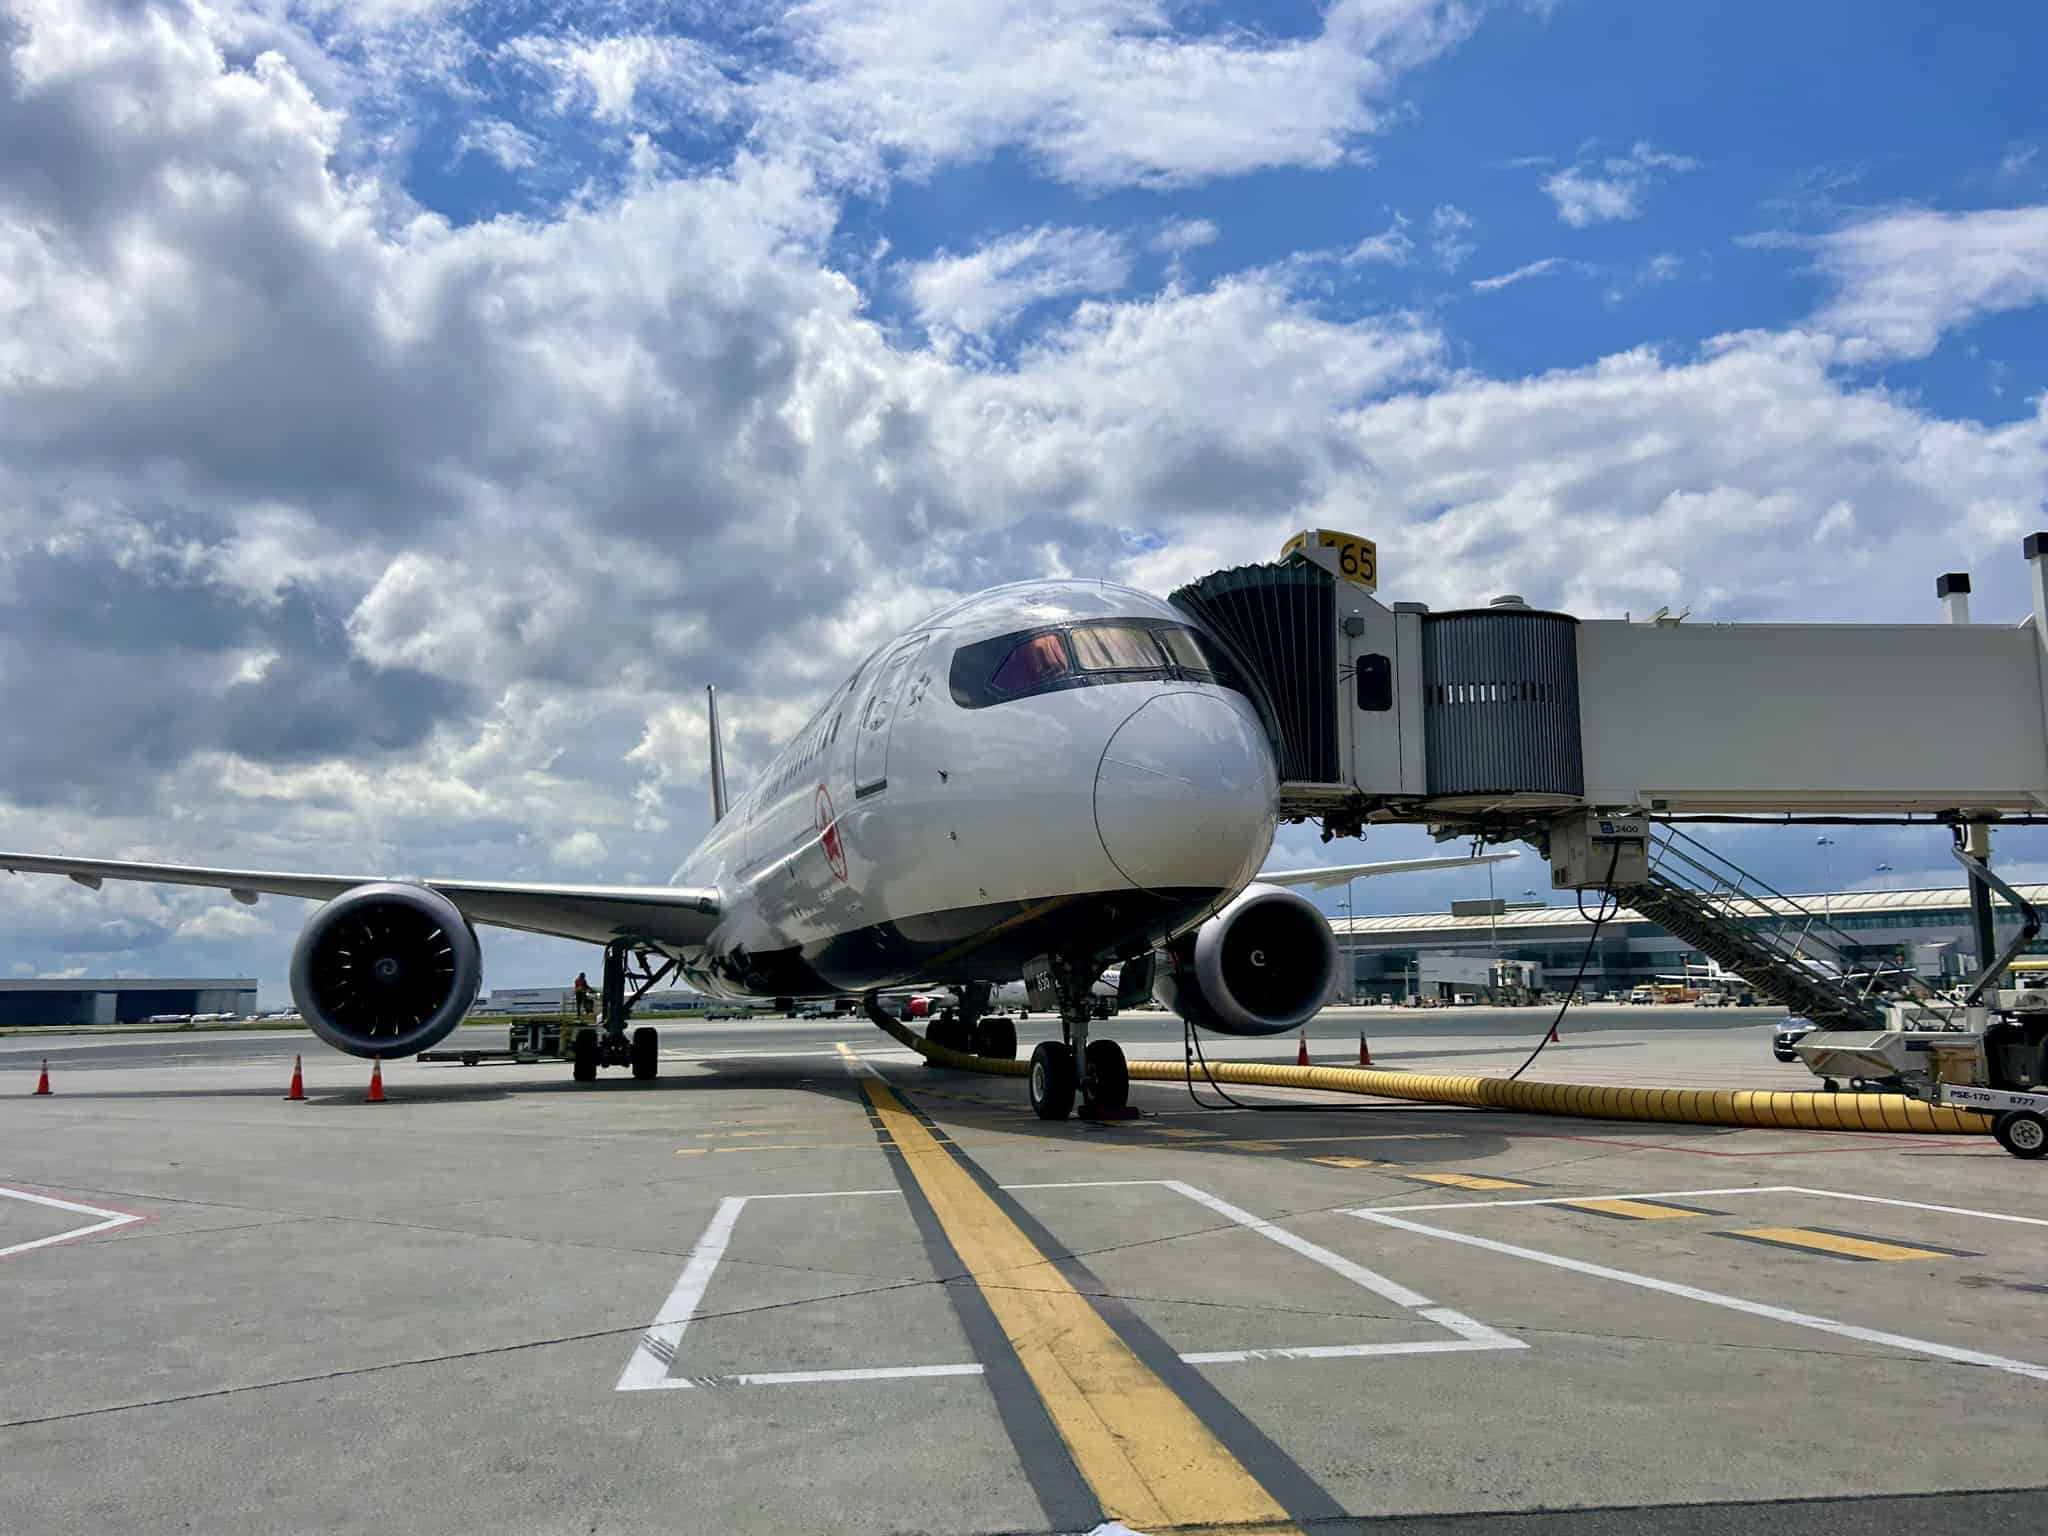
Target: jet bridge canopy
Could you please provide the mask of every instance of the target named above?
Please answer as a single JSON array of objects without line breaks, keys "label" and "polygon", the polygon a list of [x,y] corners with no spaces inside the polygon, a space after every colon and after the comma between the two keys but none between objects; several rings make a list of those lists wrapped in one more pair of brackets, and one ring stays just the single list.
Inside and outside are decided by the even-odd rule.
[{"label": "jet bridge canopy", "polygon": [[1972,624],[1951,598],[1950,623],[1761,624],[1583,619],[1501,597],[1485,608],[1430,613],[1421,604],[1379,601],[1376,557],[1346,561],[1366,540],[1316,529],[1291,541],[1281,563],[1223,571],[1174,592],[1172,601],[1225,641],[1252,682],[1282,767],[1284,811],[1349,833],[1369,822],[1410,821],[1505,830],[1580,810],[1818,815],[1926,814],[1964,821],[2048,812],[2048,711],[2044,711],[2043,637],[2048,635],[2048,534],[2027,539],[2035,611],[2018,625]]}]

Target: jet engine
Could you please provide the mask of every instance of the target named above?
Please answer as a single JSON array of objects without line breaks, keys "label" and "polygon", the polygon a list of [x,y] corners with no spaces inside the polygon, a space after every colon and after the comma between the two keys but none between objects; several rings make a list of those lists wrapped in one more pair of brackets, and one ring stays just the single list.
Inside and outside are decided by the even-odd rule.
[{"label": "jet engine", "polygon": [[1286,887],[1253,883],[1203,925],[1175,940],[1155,964],[1152,992],[1158,1002],[1200,1027],[1231,1035],[1270,1035],[1304,1026],[1327,1002],[1341,966],[1337,943],[1325,916],[1307,898]]},{"label": "jet engine", "polygon": [[291,956],[290,985],[300,1012],[315,1033],[337,1049],[359,1056],[401,1057],[427,1049],[454,1029],[476,996],[481,978],[481,947],[468,921],[446,896],[420,885],[380,882],[354,886],[317,909],[303,929]]}]

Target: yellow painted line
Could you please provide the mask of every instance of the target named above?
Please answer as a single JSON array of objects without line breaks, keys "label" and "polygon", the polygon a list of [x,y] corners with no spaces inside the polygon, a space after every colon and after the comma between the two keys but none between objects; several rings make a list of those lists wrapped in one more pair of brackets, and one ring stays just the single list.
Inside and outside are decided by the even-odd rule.
[{"label": "yellow painted line", "polygon": [[1764,1243],[1826,1252],[1848,1257],[1880,1261],[1922,1261],[1957,1256],[1948,1252],[1912,1247],[1876,1240],[1799,1228],[1762,1228],[1734,1232],[1729,1235]]},{"label": "yellow painted line", "polygon": [[863,1075],[860,1085],[1014,1349],[1071,1456],[1110,1518],[1138,1530],[1178,1527],[1240,1526],[1261,1533],[1298,1533],[1278,1501],[1245,1469],[1179,1396],[1137,1356],[882,1080]]},{"label": "yellow painted line", "polygon": [[1562,1202],[1568,1207],[1637,1219],[1650,1220],[1698,1217],[1704,1213],[1651,1202],[1619,1198],[1597,1198]]},{"label": "yellow painted line", "polygon": [[1323,1156],[1306,1159],[1310,1162],[1343,1169],[1354,1169],[1369,1168],[1393,1165],[1366,1159],[1344,1156]]},{"label": "yellow painted line", "polygon": [[1407,1176],[1420,1181],[1474,1190],[1520,1189],[1530,1187],[1526,1184],[1510,1180],[1459,1173],[1416,1173]]},{"label": "yellow painted line", "polygon": [[1186,1128],[1153,1127],[1159,1135],[1176,1138],[1215,1138],[1223,1134],[1214,1131]]}]

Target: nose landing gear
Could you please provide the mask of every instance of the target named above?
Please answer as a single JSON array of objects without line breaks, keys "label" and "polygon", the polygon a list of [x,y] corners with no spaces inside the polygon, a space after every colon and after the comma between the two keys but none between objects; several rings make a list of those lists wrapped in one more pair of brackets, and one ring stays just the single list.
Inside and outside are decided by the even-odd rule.
[{"label": "nose landing gear", "polygon": [[1099,1120],[1137,1118],[1128,1103],[1129,1079],[1124,1053],[1115,1041],[1105,1039],[1090,1041],[1089,1032],[1094,1013],[1091,989],[1101,970],[1061,957],[1047,957],[1038,976],[1027,975],[1027,981],[1040,991],[1049,988],[1057,998],[1064,1040],[1043,1042],[1034,1050],[1029,1081],[1032,1109],[1039,1118],[1058,1122],[1072,1113],[1078,1090],[1081,1118]]}]

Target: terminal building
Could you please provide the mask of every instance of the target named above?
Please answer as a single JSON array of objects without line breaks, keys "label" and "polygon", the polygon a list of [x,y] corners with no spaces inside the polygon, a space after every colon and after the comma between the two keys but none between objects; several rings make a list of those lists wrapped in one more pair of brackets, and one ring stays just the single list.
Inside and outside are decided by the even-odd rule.
[{"label": "terminal building", "polygon": [[141,1023],[158,1016],[203,1013],[251,1015],[257,1010],[257,981],[253,978],[53,978],[0,981],[0,1026]]},{"label": "terminal building", "polygon": [[[1596,893],[1587,892],[1583,914],[1573,905],[1455,902],[1453,912],[1333,919],[1338,942],[1348,959],[1354,997],[1404,1002],[1413,996],[1452,1002],[1459,994],[1504,1001],[1504,994],[1567,991],[1584,953],[1598,908]],[[1876,967],[1907,966],[1938,985],[1977,970],[1968,890],[1959,888],[1831,893],[1761,903],[1772,915],[1753,918],[1793,937],[1810,912],[1853,940],[1847,958]],[[1705,957],[1650,920],[1624,907],[1603,921],[1579,991],[1594,997],[1667,982],[1703,967]],[[1996,912],[2001,943],[2017,930],[2019,918],[2001,906]],[[2015,886],[2028,902],[2048,906],[2048,885]],[[2048,952],[2048,934],[2029,948]]]}]

